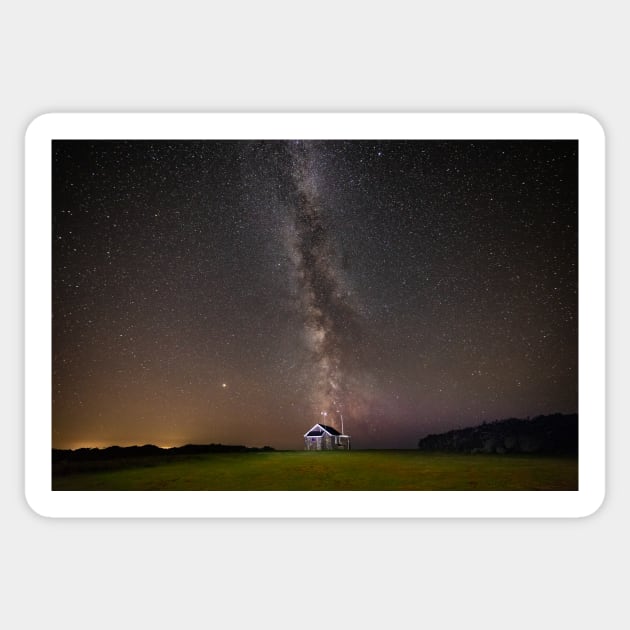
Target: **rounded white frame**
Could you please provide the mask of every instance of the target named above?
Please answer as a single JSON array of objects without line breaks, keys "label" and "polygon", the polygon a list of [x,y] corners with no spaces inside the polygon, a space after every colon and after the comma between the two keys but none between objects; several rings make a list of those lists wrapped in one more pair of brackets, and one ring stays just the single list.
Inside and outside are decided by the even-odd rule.
[{"label": "rounded white frame", "polygon": [[[590,115],[575,113],[480,113],[470,114],[402,113],[205,113],[171,114],[51,113],[37,117],[26,130],[25,215],[25,490],[28,505],[39,515],[54,517],[583,517],[593,513],[602,505],[605,494],[605,137],[601,125]],[[224,491],[71,492],[51,491],[51,141],[55,139],[546,139],[574,139],[579,141],[579,491],[385,491]]]}]

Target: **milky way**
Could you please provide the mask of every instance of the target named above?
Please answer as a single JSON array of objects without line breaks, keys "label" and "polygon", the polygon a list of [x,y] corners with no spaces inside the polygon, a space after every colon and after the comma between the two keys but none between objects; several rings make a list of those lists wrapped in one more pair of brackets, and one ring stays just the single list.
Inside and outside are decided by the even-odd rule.
[{"label": "milky way", "polygon": [[322,419],[347,431],[355,448],[414,447],[422,435],[497,419],[578,410],[577,143],[572,141],[284,141],[53,141],[52,274],[52,426],[53,446],[60,448],[154,443],[160,446],[215,442],[300,449],[305,431]]},{"label": "milky way", "polygon": [[290,143],[291,165],[291,175],[294,186],[289,204],[291,210],[292,228],[287,244],[295,270],[301,311],[304,317],[306,339],[313,358],[315,373],[311,402],[316,412],[327,415],[322,420],[341,429],[340,419],[345,410],[348,416],[348,371],[361,341],[358,316],[352,305],[349,291],[342,274],[342,258],[339,247],[329,225],[318,188],[313,148],[306,142]]}]

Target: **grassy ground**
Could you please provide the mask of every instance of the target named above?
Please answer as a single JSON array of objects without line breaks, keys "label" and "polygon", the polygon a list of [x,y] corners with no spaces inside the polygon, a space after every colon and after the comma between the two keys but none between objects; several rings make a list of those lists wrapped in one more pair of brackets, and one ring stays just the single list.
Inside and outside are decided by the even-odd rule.
[{"label": "grassy ground", "polygon": [[422,453],[415,451],[379,451],[317,452],[289,451],[285,452],[185,455],[165,462],[153,457],[123,468],[118,462],[109,470],[79,472],[53,476],[53,490],[336,490],[578,490],[578,464],[576,458],[549,457],[520,455],[466,455]]}]

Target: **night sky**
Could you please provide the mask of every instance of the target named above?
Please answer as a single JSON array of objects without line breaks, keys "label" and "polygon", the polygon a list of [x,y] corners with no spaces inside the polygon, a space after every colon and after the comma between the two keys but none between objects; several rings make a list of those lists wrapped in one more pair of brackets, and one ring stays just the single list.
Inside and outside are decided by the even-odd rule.
[{"label": "night sky", "polygon": [[577,293],[577,141],[53,141],[52,377],[53,381],[52,434],[54,448],[104,447],[109,445],[215,443],[302,449],[304,432],[323,419],[352,436],[354,448],[414,448],[423,435],[498,419],[578,410]]}]

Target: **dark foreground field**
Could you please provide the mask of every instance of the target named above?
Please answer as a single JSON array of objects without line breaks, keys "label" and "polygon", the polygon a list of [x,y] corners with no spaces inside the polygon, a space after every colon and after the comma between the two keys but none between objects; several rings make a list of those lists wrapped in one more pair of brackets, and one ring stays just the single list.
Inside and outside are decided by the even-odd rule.
[{"label": "dark foreground field", "polygon": [[423,453],[416,451],[372,451],[326,452],[281,451],[276,452],[216,453],[158,458],[154,457],[130,462],[111,462],[99,470],[69,471],[53,474],[52,486],[54,490],[364,490],[578,490],[578,458],[523,455],[470,455]]}]

